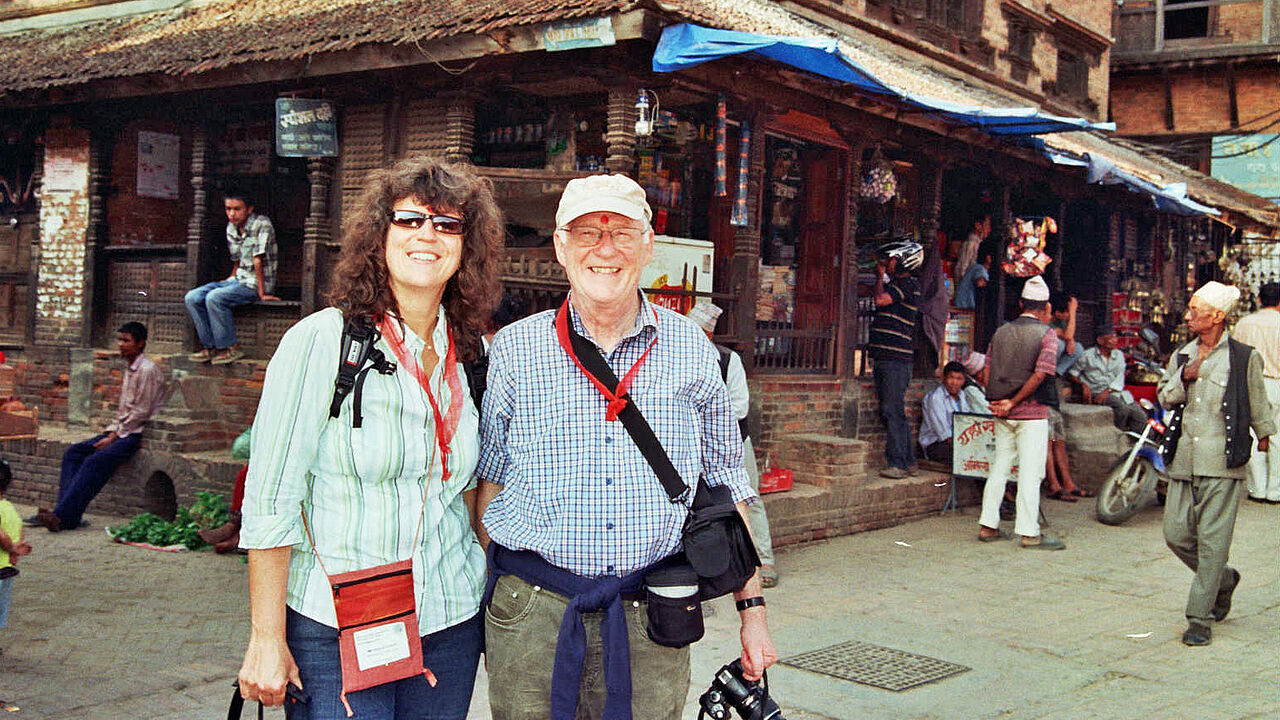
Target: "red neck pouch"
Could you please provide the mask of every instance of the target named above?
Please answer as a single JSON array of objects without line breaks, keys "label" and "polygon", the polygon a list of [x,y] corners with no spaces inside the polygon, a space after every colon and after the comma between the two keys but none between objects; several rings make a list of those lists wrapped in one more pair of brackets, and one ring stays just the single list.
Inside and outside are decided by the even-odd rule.
[{"label": "red neck pouch", "polygon": [[[626,407],[628,390],[657,341],[656,335],[641,356],[619,381],[616,388],[611,389],[583,366],[573,349],[570,338],[570,329],[568,315],[568,298],[557,312],[555,323],[558,341],[561,346],[574,362],[580,371],[584,374],[607,401],[606,421],[614,421],[618,419],[618,414]],[[654,309],[654,322],[658,322],[657,313]]]}]

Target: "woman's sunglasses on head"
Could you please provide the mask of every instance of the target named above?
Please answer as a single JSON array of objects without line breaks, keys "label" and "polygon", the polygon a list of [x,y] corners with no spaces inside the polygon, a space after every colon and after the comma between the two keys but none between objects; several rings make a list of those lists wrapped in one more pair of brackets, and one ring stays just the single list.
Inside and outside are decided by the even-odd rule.
[{"label": "woman's sunglasses on head", "polygon": [[460,218],[446,215],[428,214],[411,210],[392,210],[389,219],[390,224],[400,228],[415,230],[422,228],[425,223],[429,221],[436,232],[448,235],[463,235],[465,228],[464,221]]}]

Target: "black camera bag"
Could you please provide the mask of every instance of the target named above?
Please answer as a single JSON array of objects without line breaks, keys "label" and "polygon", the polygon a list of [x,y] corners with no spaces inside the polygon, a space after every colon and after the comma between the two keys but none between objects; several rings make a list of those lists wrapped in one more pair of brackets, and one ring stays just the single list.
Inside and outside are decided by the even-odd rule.
[{"label": "black camera bag", "polygon": [[[755,573],[760,561],[745,523],[732,500],[729,487],[711,487],[700,477],[683,530],[684,557],[698,574],[701,599],[708,600],[741,590]],[[672,503],[683,503],[689,501],[690,491],[646,420],[630,397],[626,395],[627,404],[618,417],[654,471]],[[596,346],[570,327],[570,340],[574,351],[582,365],[599,380],[610,387],[617,387],[618,379]]]}]

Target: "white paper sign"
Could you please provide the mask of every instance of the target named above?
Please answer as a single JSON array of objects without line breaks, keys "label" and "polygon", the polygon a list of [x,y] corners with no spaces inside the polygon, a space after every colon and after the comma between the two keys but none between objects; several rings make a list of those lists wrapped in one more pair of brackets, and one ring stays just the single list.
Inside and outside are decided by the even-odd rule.
[{"label": "white paper sign", "polygon": [[180,136],[169,134],[146,131],[140,131],[138,137],[137,196],[166,199],[177,199],[179,195],[180,151]]},{"label": "white paper sign", "polygon": [[408,658],[410,653],[404,622],[395,622],[354,632],[352,637],[354,645],[358,668],[362,671]]},{"label": "white paper sign", "polygon": [[[952,416],[953,431],[952,438],[953,451],[952,474],[957,477],[978,478],[984,479],[989,477],[991,466],[995,456],[995,433],[996,419],[990,415],[971,413],[955,412]],[[1015,462],[1010,472],[1010,479],[1016,478],[1018,466]]]}]

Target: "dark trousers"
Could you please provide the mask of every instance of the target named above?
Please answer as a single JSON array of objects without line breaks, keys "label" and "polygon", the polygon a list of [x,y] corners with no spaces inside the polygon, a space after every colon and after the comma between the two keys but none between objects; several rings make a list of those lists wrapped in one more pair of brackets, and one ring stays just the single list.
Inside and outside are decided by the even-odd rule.
[{"label": "dark trousers", "polygon": [[135,433],[123,438],[118,438],[101,450],[96,450],[92,445],[107,435],[103,434],[73,445],[64,454],[62,460],[59,493],[59,499],[54,511],[61,521],[61,529],[74,529],[80,525],[84,511],[109,480],[118,467],[136,452],[140,444],[140,435]]},{"label": "dark trousers", "polygon": [[933,443],[924,448],[923,454],[926,459],[936,462],[943,463],[950,467],[953,457],[953,449],[952,440],[949,439]]},{"label": "dark trousers", "polygon": [[905,414],[904,396],[912,377],[912,362],[904,360],[889,360],[875,359],[873,375],[881,416],[885,423],[888,433],[885,455],[888,465],[905,469],[915,464],[915,457],[912,445],[910,427]]}]

